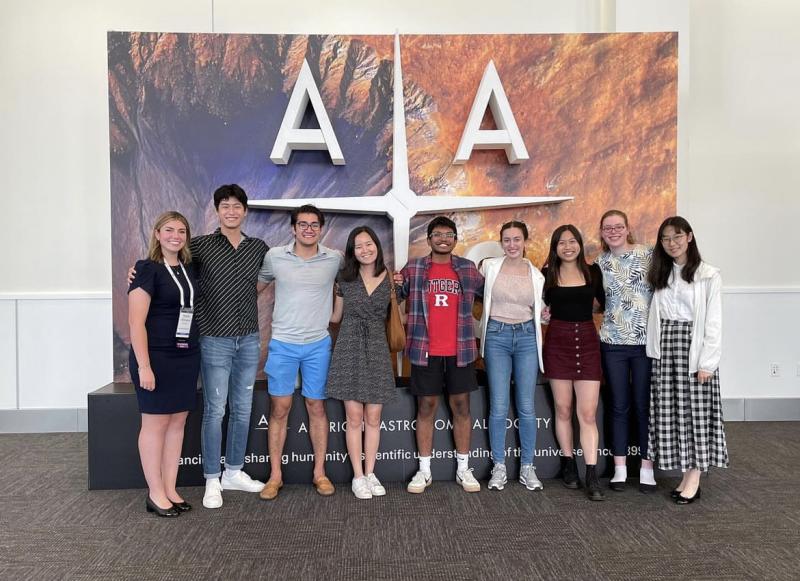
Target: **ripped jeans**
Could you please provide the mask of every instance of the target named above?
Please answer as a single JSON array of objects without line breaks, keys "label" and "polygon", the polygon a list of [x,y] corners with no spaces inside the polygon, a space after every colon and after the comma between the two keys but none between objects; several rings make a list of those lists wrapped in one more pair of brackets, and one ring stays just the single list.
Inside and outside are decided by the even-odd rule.
[{"label": "ripped jeans", "polygon": [[200,336],[201,366],[204,403],[201,436],[203,471],[205,478],[219,477],[221,473],[222,426],[226,403],[229,407],[229,413],[226,442],[225,467],[232,470],[243,468],[249,431],[254,383],[260,356],[260,337],[258,332],[243,336],[224,337]]}]

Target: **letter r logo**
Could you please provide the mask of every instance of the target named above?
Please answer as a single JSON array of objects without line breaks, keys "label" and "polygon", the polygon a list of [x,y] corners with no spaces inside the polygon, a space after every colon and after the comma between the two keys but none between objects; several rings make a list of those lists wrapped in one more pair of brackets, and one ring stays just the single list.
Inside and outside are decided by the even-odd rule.
[{"label": "letter r logo", "polygon": [[435,302],[434,306],[437,307],[448,307],[448,298],[446,294],[436,294],[435,297]]}]

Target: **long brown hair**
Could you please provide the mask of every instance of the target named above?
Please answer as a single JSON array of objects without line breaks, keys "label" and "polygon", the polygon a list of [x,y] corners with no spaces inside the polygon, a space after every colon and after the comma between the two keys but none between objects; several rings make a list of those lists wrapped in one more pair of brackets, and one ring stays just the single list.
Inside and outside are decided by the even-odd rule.
[{"label": "long brown hair", "polygon": [[630,230],[629,221],[626,213],[620,210],[613,209],[605,212],[600,219],[600,234],[601,246],[604,251],[609,251],[610,249],[602,236],[602,229],[604,220],[611,216],[618,216],[622,218],[628,231],[626,240],[628,244],[635,244],[635,240]]},{"label": "long brown hair", "polygon": [[191,238],[190,227],[186,218],[181,214],[175,211],[169,211],[162,214],[158,217],[151,233],[148,251],[148,258],[155,262],[164,263],[164,258],[161,246],[159,241],[156,237],[156,233],[168,222],[173,220],[181,222],[186,227],[186,242],[183,248],[179,251],[178,258],[182,263],[187,264],[191,261],[191,253],[189,249]]}]

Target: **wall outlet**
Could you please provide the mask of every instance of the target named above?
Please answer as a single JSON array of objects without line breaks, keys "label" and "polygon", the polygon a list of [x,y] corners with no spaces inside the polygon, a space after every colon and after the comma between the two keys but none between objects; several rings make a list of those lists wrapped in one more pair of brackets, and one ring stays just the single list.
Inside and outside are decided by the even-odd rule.
[{"label": "wall outlet", "polygon": [[780,366],[778,363],[772,362],[774,363],[770,363],[769,371],[769,375],[772,377],[780,377]]}]

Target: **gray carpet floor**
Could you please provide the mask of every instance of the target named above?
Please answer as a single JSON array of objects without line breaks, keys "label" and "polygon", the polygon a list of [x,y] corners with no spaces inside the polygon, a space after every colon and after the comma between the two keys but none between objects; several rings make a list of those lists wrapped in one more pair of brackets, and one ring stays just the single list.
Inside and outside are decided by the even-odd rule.
[{"label": "gray carpet floor", "polygon": [[731,469],[714,471],[702,481],[702,498],[690,506],[677,506],[666,497],[678,479],[662,479],[657,495],[641,495],[633,484],[624,493],[607,492],[607,502],[595,503],[553,481],[545,481],[544,492],[530,492],[513,482],[505,490],[467,494],[451,482],[437,482],[422,495],[409,495],[399,483],[388,485],[388,496],[367,501],[358,500],[343,486],[330,498],[318,497],[309,486],[286,486],[277,501],[263,502],[254,494],[225,492],[223,508],[212,511],[201,508],[202,488],[183,489],[195,510],[177,519],[160,519],[144,512],[145,490],[87,491],[87,434],[0,435],[0,579],[161,579],[165,580],[238,579],[455,579],[800,579],[800,423],[728,423]]}]

